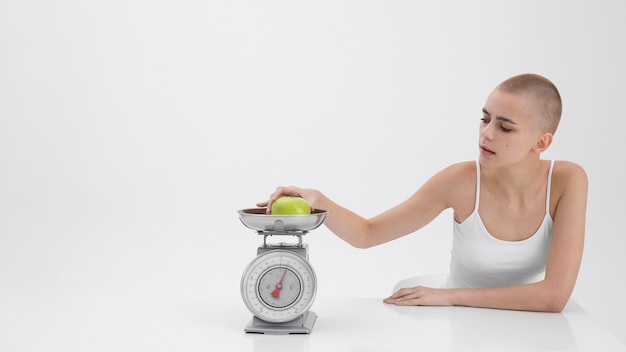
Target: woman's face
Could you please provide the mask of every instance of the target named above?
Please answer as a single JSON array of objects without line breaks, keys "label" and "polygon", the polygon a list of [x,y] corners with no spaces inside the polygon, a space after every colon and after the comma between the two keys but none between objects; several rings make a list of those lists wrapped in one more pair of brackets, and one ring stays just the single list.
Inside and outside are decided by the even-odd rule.
[{"label": "woman's face", "polygon": [[488,97],[483,110],[483,116],[480,123],[479,142],[479,148],[481,165],[488,167],[505,166],[512,165],[522,161],[532,155],[537,155],[535,148],[542,133],[538,127],[538,120],[532,100],[527,94],[513,94],[496,89]]}]

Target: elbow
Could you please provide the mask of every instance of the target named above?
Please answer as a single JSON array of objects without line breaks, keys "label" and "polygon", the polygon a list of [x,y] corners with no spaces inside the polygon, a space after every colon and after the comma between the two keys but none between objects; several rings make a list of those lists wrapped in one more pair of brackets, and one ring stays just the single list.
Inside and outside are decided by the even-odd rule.
[{"label": "elbow", "polygon": [[352,247],[360,249],[366,249],[374,247],[380,244],[380,242],[376,241],[374,237],[369,235],[363,235],[359,236],[355,236],[349,241],[348,242]]},{"label": "elbow", "polygon": [[569,300],[569,294],[567,295],[559,295],[559,296],[552,299],[549,305],[549,312],[557,313],[561,313],[565,308]]},{"label": "elbow", "polygon": [[353,247],[359,249],[367,249],[375,246],[371,243],[365,240],[358,240],[360,241],[355,241],[348,243]]},{"label": "elbow", "polygon": [[353,247],[359,249],[368,249],[380,244],[380,241],[378,240],[376,235],[374,235],[370,225],[367,225],[356,230],[351,234],[347,236],[340,236],[349,244]]},{"label": "elbow", "polygon": [[566,306],[569,300],[572,291],[566,290],[561,290],[555,289],[548,294],[544,296],[545,298],[543,304],[543,311],[547,312],[556,313],[561,313]]},{"label": "elbow", "polygon": [[561,313],[565,307],[567,303],[567,301],[563,302],[558,302],[554,301],[556,302],[551,302],[547,304],[546,308],[544,310],[545,312],[554,313]]}]

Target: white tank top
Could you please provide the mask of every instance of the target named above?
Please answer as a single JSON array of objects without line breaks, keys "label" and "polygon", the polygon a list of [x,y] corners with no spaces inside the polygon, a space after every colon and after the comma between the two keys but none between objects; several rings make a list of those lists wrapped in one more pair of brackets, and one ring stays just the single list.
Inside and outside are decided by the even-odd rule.
[{"label": "white tank top", "polygon": [[450,268],[449,276],[443,286],[449,288],[473,288],[500,287],[525,284],[539,281],[544,278],[547,259],[552,236],[553,220],[549,213],[551,181],[554,161],[551,161],[548,175],[545,217],[537,231],[530,237],[521,241],[506,241],[495,238],[487,230],[478,212],[480,191],[480,166],[477,160],[477,184],[474,210],[470,216],[461,223],[453,220],[453,237]]}]

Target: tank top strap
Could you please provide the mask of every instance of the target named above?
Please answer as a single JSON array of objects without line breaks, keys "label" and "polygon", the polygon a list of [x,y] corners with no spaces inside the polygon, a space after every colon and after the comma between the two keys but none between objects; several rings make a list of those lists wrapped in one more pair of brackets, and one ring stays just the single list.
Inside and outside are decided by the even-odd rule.
[{"label": "tank top strap", "polygon": [[552,175],[555,162],[554,160],[551,160],[550,165],[548,176],[547,185],[546,206],[545,204],[546,210],[546,214],[550,214],[550,201],[551,187]]},{"label": "tank top strap", "polygon": [[[551,187],[552,175],[555,162],[554,160],[551,160],[548,174],[547,187],[547,191],[545,208],[546,214],[550,214],[550,201]],[[474,212],[478,211],[480,192],[480,165],[479,160],[476,160],[476,192],[475,201]]]},{"label": "tank top strap", "polygon": [[480,164],[479,160],[476,160],[476,192],[475,201],[474,212],[478,212],[479,203],[480,191]]}]

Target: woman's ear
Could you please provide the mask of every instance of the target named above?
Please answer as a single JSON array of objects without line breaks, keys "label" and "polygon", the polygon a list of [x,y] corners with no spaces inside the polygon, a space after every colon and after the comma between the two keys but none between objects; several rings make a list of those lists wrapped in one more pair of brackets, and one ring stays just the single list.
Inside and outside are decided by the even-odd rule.
[{"label": "woman's ear", "polygon": [[548,149],[548,148],[551,144],[553,140],[553,136],[551,133],[547,132],[543,132],[538,138],[538,139],[536,143],[533,147],[533,151],[537,154],[539,154],[543,152]]}]

